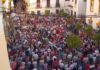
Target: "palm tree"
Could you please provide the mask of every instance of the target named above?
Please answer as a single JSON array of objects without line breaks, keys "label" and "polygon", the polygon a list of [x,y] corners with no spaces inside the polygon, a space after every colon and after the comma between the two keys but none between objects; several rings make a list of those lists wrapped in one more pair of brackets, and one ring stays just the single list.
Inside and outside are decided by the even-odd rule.
[{"label": "palm tree", "polygon": [[100,46],[100,34],[99,33],[95,35],[94,34],[93,38],[95,42],[97,45],[98,46]]},{"label": "palm tree", "polygon": [[27,0],[13,0],[14,8],[16,12],[26,12],[27,8],[27,4],[28,5],[26,1]]},{"label": "palm tree", "polygon": [[81,46],[81,40],[79,36],[75,35],[71,35],[67,37],[67,44],[69,48],[77,48]]},{"label": "palm tree", "polygon": [[84,30],[87,35],[91,37],[93,33],[92,34],[93,30],[93,27],[88,25],[87,27],[86,25],[86,28]]}]

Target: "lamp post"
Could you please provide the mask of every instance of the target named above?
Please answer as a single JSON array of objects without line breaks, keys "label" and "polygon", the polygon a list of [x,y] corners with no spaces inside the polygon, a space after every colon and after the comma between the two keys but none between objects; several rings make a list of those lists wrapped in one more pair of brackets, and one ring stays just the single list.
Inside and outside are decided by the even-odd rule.
[{"label": "lamp post", "polygon": [[7,44],[5,38],[3,25],[2,20],[3,15],[2,10],[2,0],[0,0],[0,70],[11,70],[10,66],[9,61],[7,50]]}]

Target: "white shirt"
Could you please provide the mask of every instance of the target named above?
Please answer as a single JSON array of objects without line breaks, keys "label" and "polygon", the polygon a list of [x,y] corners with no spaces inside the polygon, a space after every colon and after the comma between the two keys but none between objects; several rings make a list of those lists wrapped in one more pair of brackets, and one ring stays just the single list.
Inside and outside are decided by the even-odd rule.
[{"label": "white shirt", "polygon": [[69,59],[72,58],[72,54],[68,54],[68,56],[67,56]]},{"label": "white shirt", "polygon": [[51,52],[51,49],[46,50],[49,52]]},{"label": "white shirt", "polygon": [[57,58],[58,57],[54,56],[52,58],[53,60]]},{"label": "white shirt", "polygon": [[33,70],[37,70],[35,67]]},{"label": "white shirt", "polygon": [[34,54],[33,56],[35,60],[36,58],[36,61],[39,57],[38,54]]}]

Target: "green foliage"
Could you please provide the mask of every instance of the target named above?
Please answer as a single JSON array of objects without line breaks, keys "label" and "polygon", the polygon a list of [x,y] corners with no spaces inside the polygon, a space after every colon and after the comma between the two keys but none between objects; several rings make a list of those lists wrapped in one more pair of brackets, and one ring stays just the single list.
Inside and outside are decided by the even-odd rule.
[{"label": "green foliage", "polygon": [[97,45],[100,45],[100,33],[95,35],[94,34],[93,39]]},{"label": "green foliage", "polygon": [[31,15],[35,15],[35,12],[33,11],[31,11]]},{"label": "green foliage", "polygon": [[68,14],[66,13],[64,13],[64,16],[68,16]]},{"label": "green foliage", "polygon": [[64,9],[62,9],[61,11],[60,9],[59,16],[67,16],[68,14],[64,12]]},{"label": "green foliage", "polygon": [[70,48],[77,48],[81,46],[81,41],[79,36],[75,35],[70,35],[72,36],[68,36],[67,39],[67,43]]},{"label": "green foliage", "polygon": [[78,22],[75,27],[76,27],[77,30],[81,30],[82,28],[82,27]]},{"label": "green foliage", "polygon": [[87,35],[91,35],[93,30],[93,27],[91,26],[86,26],[85,31]]},{"label": "green foliage", "polygon": [[45,16],[48,16],[50,12],[49,10],[45,10]]}]

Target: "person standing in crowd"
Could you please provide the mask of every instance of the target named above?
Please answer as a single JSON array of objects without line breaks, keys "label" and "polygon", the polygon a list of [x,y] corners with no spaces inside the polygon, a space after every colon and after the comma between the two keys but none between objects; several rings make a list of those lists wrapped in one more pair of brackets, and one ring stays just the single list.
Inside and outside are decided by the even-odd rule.
[{"label": "person standing in crowd", "polygon": [[[11,33],[10,38],[10,40],[8,44],[8,52],[12,69],[13,70],[99,70],[100,68],[100,48],[96,47],[96,46],[90,38],[83,33],[85,32],[80,31],[79,34],[80,38],[82,42],[82,47],[78,48],[69,48],[66,42],[67,36],[73,33],[74,30],[72,29],[75,27],[75,23],[77,23],[78,19],[71,19],[71,22],[67,22],[69,21],[68,17],[66,22],[66,17],[48,16],[34,16],[28,17],[26,16],[24,20],[24,17],[20,17],[20,19],[14,21],[19,24],[16,24],[18,28],[15,28],[15,33],[13,36]],[[70,23],[72,24],[69,24]]]}]

